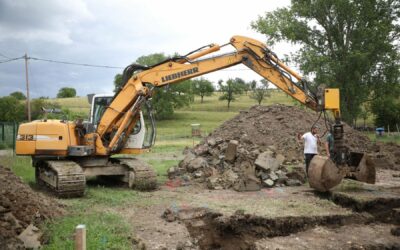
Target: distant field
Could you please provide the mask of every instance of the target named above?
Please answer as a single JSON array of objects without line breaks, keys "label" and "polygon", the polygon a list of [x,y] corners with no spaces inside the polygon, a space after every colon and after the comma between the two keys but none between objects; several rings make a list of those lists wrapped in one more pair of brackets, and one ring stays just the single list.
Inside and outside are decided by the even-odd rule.
[{"label": "distant field", "polygon": [[[172,146],[176,143],[182,146],[193,143],[191,136],[191,124],[199,124],[203,135],[208,134],[225,121],[233,117],[241,110],[247,109],[258,103],[255,100],[244,94],[238,97],[235,101],[231,102],[231,106],[228,111],[227,102],[218,100],[220,93],[216,93],[211,96],[204,98],[204,102],[200,104],[200,97],[196,96],[194,102],[190,106],[177,109],[171,119],[160,121],[157,122],[157,141],[156,146],[160,145],[168,145]],[[81,112],[89,115],[90,107],[86,97],[77,97],[73,98],[58,98],[51,100],[58,103],[63,107],[67,108],[75,112]],[[295,101],[284,93],[280,91],[274,90],[271,94],[262,104],[267,105],[278,103],[289,105],[294,105]]]},{"label": "distant field", "polygon": [[[220,93],[214,93],[212,96],[204,97],[204,102],[200,104],[200,97],[196,96],[194,102],[189,106],[178,109],[176,109],[174,114],[167,120],[157,121],[157,140],[154,150],[163,150],[167,148],[190,146],[199,139],[191,137],[191,124],[200,124],[203,137],[211,132],[225,121],[233,117],[238,114],[240,110],[245,110],[258,103],[253,99],[251,99],[249,95],[243,94],[233,101],[228,111],[227,102],[218,100]],[[86,97],[78,97],[74,98],[57,98],[51,100],[58,103],[63,107],[67,108],[75,112],[89,114],[90,106]],[[271,90],[271,95],[264,100],[262,105],[280,104],[302,106],[302,105],[280,90]],[[373,125],[373,117],[369,117],[366,122],[367,126]],[[358,126],[363,125],[363,120],[358,118],[357,122]]]},{"label": "distant field", "polygon": [[55,98],[50,100],[53,102],[55,102],[61,105],[62,107],[70,109],[72,111],[76,112],[85,113],[89,114],[90,109],[90,105],[88,102],[88,101],[87,97],[75,97],[73,98]]}]

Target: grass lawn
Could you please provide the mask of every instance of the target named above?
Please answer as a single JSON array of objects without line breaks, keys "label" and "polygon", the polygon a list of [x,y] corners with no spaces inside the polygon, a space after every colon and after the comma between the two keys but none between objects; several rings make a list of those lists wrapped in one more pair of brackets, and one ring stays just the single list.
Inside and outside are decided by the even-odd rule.
[{"label": "grass lawn", "polygon": [[366,134],[369,138],[371,141],[378,142],[376,141],[380,142],[389,143],[387,142],[397,143],[399,146],[400,144],[400,134],[398,133],[391,133],[390,135],[386,134],[382,136],[375,136],[377,135],[373,132],[367,132]]},{"label": "grass lawn", "polygon": [[[42,249],[74,249],[74,230],[77,225],[82,224],[86,224],[87,236],[87,243],[88,249],[132,249],[132,241],[134,233],[131,226],[120,214],[109,208],[131,206],[134,204],[140,204],[145,205],[152,202],[146,199],[146,194],[122,187],[106,187],[89,181],[85,196],[81,198],[69,199],[58,199],[64,205],[67,212],[65,216],[48,221],[41,226],[45,236],[46,242]],[[31,161],[30,157],[16,156],[9,155],[0,157],[1,164],[12,169],[26,183],[35,188],[34,168],[31,167]],[[178,160],[169,160],[165,161],[148,158],[148,162],[152,164],[158,174],[158,180],[163,183],[166,179],[166,170],[171,166],[178,163]]]},{"label": "grass lawn", "polygon": [[67,108],[74,112],[89,114],[90,109],[90,105],[88,102],[88,101],[87,97],[74,97],[72,98],[55,98],[50,100],[51,102],[55,102],[61,105],[61,107]]}]

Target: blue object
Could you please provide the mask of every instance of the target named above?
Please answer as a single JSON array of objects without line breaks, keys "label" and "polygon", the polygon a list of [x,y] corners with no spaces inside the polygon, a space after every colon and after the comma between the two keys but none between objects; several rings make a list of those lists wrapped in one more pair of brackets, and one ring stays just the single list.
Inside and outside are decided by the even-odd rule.
[{"label": "blue object", "polygon": [[379,127],[377,128],[376,129],[376,135],[381,136],[382,136],[385,130],[383,127]]}]

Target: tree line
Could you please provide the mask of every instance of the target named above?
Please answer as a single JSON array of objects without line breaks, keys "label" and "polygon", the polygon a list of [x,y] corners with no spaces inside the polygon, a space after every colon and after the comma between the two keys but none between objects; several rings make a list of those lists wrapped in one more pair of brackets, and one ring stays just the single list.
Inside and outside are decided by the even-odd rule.
[{"label": "tree line", "polygon": [[[394,127],[400,123],[400,55],[399,51],[400,25],[400,0],[394,0],[292,0],[290,6],[266,13],[252,22],[251,27],[258,32],[265,35],[268,45],[283,41],[300,46],[299,51],[283,59],[297,64],[304,75],[311,79],[308,84],[311,91],[315,90],[319,84],[323,84],[333,88],[339,88],[341,94],[340,99],[342,118],[348,123],[354,125],[355,121],[360,118],[365,120],[369,114],[373,114],[375,126],[389,126]],[[190,104],[196,94],[202,99],[214,90],[214,85],[204,78],[200,78],[172,85],[156,92],[152,102],[158,119],[169,118],[174,109]],[[269,86],[264,83],[245,83],[240,77],[225,81],[220,81],[216,84],[221,92],[220,99],[227,101],[228,108],[240,93],[251,91],[251,96],[259,103],[269,94],[265,89]],[[158,53],[137,58],[136,63],[143,65],[153,65],[168,58],[162,53]],[[0,98],[0,121],[13,114],[4,115],[9,107],[18,100],[16,96]],[[122,83],[122,76],[117,74],[114,83],[117,90]],[[13,111],[20,113],[22,107],[16,107]]]},{"label": "tree line", "polygon": [[[13,122],[19,122],[27,120],[26,100],[26,96],[20,91],[16,91],[6,96],[0,98],[0,121]],[[47,114],[48,119],[74,119],[82,116],[82,114],[73,112],[57,103],[58,102],[51,101],[49,97],[43,96],[38,98],[33,99],[30,101],[31,111],[31,119],[34,120],[40,119],[44,117],[44,113],[42,108],[51,109],[57,109],[62,110],[62,114]],[[76,96],[76,91],[74,88],[64,87],[58,91],[57,98],[70,98]]]},{"label": "tree line", "polygon": [[[269,83],[262,79],[258,84],[255,80],[247,82],[240,78],[229,79],[225,83],[220,79],[217,87],[210,81],[202,77],[197,79],[187,80],[156,91],[152,99],[152,103],[155,113],[156,118],[159,120],[170,118],[176,108],[187,106],[194,102],[194,95],[200,96],[200,102],[203,103],[205,96],[211,96],[216,90],[221,92],[219,99],[227,102],[228,110],[232,102],[236,100],[238,95],[251,91],[250,97],[255,99],[259,105],[269,94],[267,91]],[[7,96],[0,98],[0,121],[11,121],[20,122],[26,120],[27,115],[26,108],[26,97],[21,91],[16,91]],[[33,120],[40,119],[45,116],[41,108],[62,110],[62,114],[47,114],[47,118],[73,118],[77,117],[82,118],[82,114],[73,112],[65,107],[61,107],[57,102],[51,101],[49,97],[42,96],[38,98],[31,100],[31,116]],[[69,98],[77,96],[74,88],[64,87],[58,91],[57,98]],[[152,62],[159,58],[164,58],[165,55],[154,54],[141,57],[138,61],[142,63],[147,62]],[[122,87],[122,74],[117,74],[114,80],[115,92]]]},{"label": "tree line", "polygon": [[399,49],[400,27],[400,0],[337,0],[333,1],[321,0],[292,0],[290,6],[278,9],[261,16],[251,24],[253,29],[265,35],[269,44],[284,41],[301,46],[298,52],[285,59],[298,64],[302,72],[306,75],[312,76],[311,87],[315,87],[320,84],[325,84],[330,87],[339,88],[341,95],[341,108],[343,119],[353,125],[357,118],[364,118],[367,111],[375,115],[375,125],[380,126],[388,125],[393,126],[400,123],[400,61]]}]

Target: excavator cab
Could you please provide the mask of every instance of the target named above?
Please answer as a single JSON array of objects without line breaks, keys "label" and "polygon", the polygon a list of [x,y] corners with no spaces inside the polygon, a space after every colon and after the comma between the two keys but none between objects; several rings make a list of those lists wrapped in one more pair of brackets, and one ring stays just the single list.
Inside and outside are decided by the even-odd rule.
[{"label": "excavator cab", "polygon": [[[121,153],[134,154],[141,153],[141,150],[145,150],[150,148],[154,145],[156,134],[155,121],[149,100],[141,107],[141,111],[139,113],[139,117],[132,132],[128,138],[123,149]],[[113,94],[92,94],[88,96],[88,101],[91,105],[89,122],[86,124],[87,130],[92,132],[96,130],[102,116],[107,108],[111,103],[114,97]]]}]

